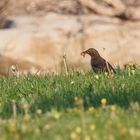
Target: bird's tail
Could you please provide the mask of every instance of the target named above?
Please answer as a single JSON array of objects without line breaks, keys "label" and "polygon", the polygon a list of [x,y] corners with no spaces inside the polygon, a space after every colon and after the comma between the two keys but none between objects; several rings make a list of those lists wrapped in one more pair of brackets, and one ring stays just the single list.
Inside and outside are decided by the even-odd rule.
[{"label": "bird's tail", "polygon": [[108,63],[110,71],[114,73],[116,73],[115,69],[113,68],[111,64]]}]

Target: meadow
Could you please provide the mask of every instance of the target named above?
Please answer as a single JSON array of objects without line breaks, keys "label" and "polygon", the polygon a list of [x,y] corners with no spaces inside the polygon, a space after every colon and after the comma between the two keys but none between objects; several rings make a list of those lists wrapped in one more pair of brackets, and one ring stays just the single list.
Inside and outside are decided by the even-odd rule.
[{"label": "meadow", "polygon": [[0,77],[0,140],[39,140],[88,140],[140,140],[140,69],[138,68],[129,67],[124,70],[116,69],[116,73],[110,76],[106,73],[82,72],[72,72],[68,74],[37,76],[30,75],[17,77]]}]

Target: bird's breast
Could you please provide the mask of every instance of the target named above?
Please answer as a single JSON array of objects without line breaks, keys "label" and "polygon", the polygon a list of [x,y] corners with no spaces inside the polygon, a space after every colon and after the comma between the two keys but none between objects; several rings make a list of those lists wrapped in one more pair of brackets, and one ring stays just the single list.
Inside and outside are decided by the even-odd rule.
[{"label": "bird's breast", "polygon": [[95,58],[91,58],[91,65],[95,67],[98,67],[100,65],[101,61],[99,59]]}]

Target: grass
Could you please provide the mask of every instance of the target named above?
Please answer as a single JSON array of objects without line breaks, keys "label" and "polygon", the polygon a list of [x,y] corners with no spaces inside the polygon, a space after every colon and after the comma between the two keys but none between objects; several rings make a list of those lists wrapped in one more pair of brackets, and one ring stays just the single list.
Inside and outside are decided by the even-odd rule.
[{"label": "grass", "polygon": [[74,72],[67,75],[61,74],[62,75],[42,76],[22,76],[18,78],[14,77],[1,77],[0,80],[0,139],[7,139],[11,140],[22,139],[30,139],[37,140],[35,139],[60,140],[119,140],[136,140],[140,139],[140,106],[139,108],[140,100],[140,71],[137,67],[137,69],[118,70],[113,76],[111,81],[109,76],[103,73],[101,74],[96,74],[92,72],[88,72],[84,73]]}]

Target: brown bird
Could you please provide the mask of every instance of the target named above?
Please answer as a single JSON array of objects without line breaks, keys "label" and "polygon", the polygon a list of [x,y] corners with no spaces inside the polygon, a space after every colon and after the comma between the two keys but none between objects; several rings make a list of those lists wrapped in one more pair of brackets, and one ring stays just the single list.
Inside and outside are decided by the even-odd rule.
[{"label": "brown bird", "polygon": [[97,50],[93,48],[89,48],[88,50],[82,52],[81,54],[84,58],[86,53],[87,54],[91,56],[91,64],[93,71],[98,72],[106,72],[110,73],[115,72],[114,68],[112,67],[110,63],[108,63],[105,59],[101,57]]}]

